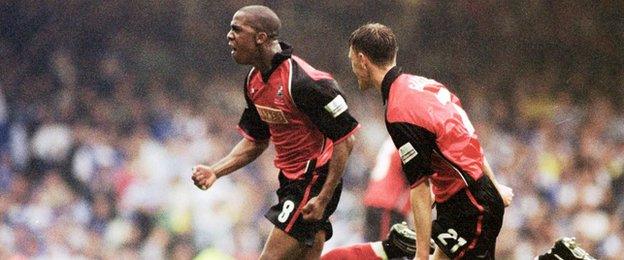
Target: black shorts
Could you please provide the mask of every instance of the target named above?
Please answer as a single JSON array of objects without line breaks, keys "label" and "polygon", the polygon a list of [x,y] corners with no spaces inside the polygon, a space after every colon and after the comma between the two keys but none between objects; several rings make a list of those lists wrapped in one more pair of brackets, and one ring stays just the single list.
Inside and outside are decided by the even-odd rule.
[{"label": "black shorts", "polygon": [[386,239],[390,228],[392,224],[401,222],[405,221],[406,217],[401,213],[395,210],[388,209],[375,207],[366,207],[365,230],[365,241],[378,241]]},{"label": "black shorts", "polygon": [[310,222],[303,219],[302,209],[311,198],[317,196],[320,192],[325,182],[329,167],[328,163],[313,171],[309,170],[306,174],[306,179],[300,180],[288,180],[280,171],[279,178],[280,187],[277,192],[279,202],[270,208],[264,216],[277,227],[307,246],[312,246],[315,238],[315,234],[322,230],[326,232],[326,240],[330,239],[333,233],[332,226],[328,219],[331,214],[336,210],[340,197],[342,189],[342,180],[335,189],[333,196],[327,205],[322,219],[319,221]]},{"label": "black shorts", "polygon": [[448,200],[442,203],[436,204],[437,216],[432,225],[432,238],[443,252],[452,259],[456,258],[475,259],[494,259],[496,239],[500,231],[502,225],[504,210],[502,198],[490,180],[487,176],[483,176],[469,187],[461,190],[455,194]]}]

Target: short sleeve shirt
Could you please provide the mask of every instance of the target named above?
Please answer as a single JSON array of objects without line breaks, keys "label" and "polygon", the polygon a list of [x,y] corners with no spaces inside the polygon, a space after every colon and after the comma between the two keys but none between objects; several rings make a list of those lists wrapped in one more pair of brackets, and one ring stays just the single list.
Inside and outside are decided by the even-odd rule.
[{"label": "short sleeve shirt", "polygon": [[250,71],[245,83],[245,97],[247,106],[242,115],[238,126],[245,138],[254,141],[271,139],[275,146],[276,154],[274,164],[290,179],[302,179],[309,161],[315,160],[317,168],[328,162],[333,152],[333,146],[353,134],[360,124],[350,115],[346,99],[339,89],[338,84],[329,73],[323,72],[315,69],[299,57],[292,55],[292,48],[284,43],[280,43],[283,51],[274,57],[272,69],[266,75],[254,69]]},{"label": "short sleeve shirt", "polygon": [[433,80],[418,76],[402,73],[398,67],[394,67],[387,74],[382,83],[382,95],[386,104],[386,125],[401,158],[404,172],[409,183],[414,186],[430,178],[437,202],[443,202],[455,193],[478,179],[482,176],[483,152],[474,129],[461,105],[460,100],[444,86]]}]

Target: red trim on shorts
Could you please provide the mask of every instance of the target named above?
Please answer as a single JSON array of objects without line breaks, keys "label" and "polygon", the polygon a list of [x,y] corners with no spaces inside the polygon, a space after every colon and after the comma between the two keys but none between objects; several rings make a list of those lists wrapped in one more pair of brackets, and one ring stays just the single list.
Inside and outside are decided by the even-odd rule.
[{"label": "red trim on shorts", "polygon": [[308,185],[307,186],[304,193],[303,199],[302,199],[290,221],[284,230],[287,234],[289,232],[296,221],[298,217],[301,213],[303,208],[308,201],[311,190],[311,189],[316,182],[318,178],[318,175],[314,174],[312,179]]},{"label": "red trim on shorts", "polygon": [[457,258],[461,258],[465,253],[468,250],[474,249],[477,243],[482,232],[482,225],[484,209],[482,205],[479,204],[467,187],[466,186],[465,190],[468,197],[471,202],[479,211],[479,216],[477,220],[477,224],[476,228],[475,237],[470,244],[467,249],[463,250],[457,257]]},{"label": "red trim on shorts", "polygon": [[379,230],[379,238],[380,240],[384,240],[386,238],[390,223],[391,219],[391,211],[386,209],[383,209],[381,216]]}]

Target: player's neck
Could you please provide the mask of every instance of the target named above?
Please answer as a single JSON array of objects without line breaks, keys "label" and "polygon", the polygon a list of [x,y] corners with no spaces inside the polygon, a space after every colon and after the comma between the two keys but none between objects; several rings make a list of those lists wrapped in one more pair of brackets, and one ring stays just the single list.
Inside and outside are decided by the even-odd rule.
[{"label": "player's neck", "polygon": [[282,50],[280,45],[278,41],[273,41],[269,46],[261,48],[259,53],[260,57],[258,64],[254,64],[254,67],[260,71],[264,73],[265,73],[271,70],[273,63],[272,65],[273,58],[276,54],[281,52]]},{"label": "player's neck", "polygon": [[393,63],[392,64],[385,66],[371,66],[370,70],[371,74],[371,76],[374,86],[379,90],[381,89],[383,80],[388,72],[389,71],[397,64]]}]

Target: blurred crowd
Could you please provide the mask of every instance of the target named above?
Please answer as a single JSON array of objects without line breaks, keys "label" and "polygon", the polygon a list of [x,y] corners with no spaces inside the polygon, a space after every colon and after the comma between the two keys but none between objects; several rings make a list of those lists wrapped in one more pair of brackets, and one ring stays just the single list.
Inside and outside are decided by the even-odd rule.
[{"label": "blurred crowd", "polygon": [[[235,128],[244,105],[242,86],[247,67],[236,65],[229,56],[225,38],[232,14],[250,1],[163,0],[159,1],[105,1],[9,0],[0,2],[0,259],[50,258],[61,259],[192,259],[256,259],[272,226],[262,215],[276,201],[277,175],[270,149],[254,163],[222,179],[206,192],[194,187],[189,177],[194,164],[215,162],[241,139]],[[358,93],[346,56],[348,34],[364,22],[377,21],[391,26],[399,37],[399,64],[410,72],[439,80],[459,95],[476,128],[488,159],[502,182],[514,188],[515,200],[506,212],[504,226],[498,239],[497,254],[501,259],[527,259],[548,249],[559,236],[574,236],[589,253],[602,259],[616,259],[624,254],[624,73],[624,4],[620,1],[328,1],[322,5],[300,1],[285,3],[261,2],[273,8],[283,20],[282,39],[294,45],[295,53],[320,69],[331,72],[341,84],[353,113],[363,126],[344,177],[345,188],[337,211],[332,219],[335,231],[326,248],[362,241],[364,231],[362,197],[377,150],[386,136],[379,93]]]}]

